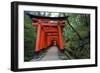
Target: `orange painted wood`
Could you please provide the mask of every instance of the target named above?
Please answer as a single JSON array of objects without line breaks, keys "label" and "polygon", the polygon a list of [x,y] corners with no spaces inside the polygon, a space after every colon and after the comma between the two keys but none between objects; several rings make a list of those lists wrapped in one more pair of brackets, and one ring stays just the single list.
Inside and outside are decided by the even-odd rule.
[{"label": "orange painted wood", "polygon": [[60,49],[64,49],[63,45],[62,36],[61,28],[58,24],[58,28],[59,40],[59,45]]},{"label": "orange painted wood", "polygon": [[[33,20],[32,25],[36,27],[37,27],[36,43],[35,51],[37,52],[44,48],[48,48],[47,47],[54,44],[55,41],[56,43],[56,44],[60,49],[64,49],[63,45],[62,36],[64,24],[53,24],[49,22],[53,20],[49,19],[35,18],[31,19]],[[61,20],[56,19],[58,20],[54,20],[60,23],[64,20],[59,19]],[[44,23],[43,21],[46,21],[44,20],[48,21],[48,23]]]},{"label": "orange painted wood", "polygon": [[[42,26],[57,26],[57,24],[44,24],[46,23],[42,24]],[[33,26],[38,26],[38,23],[32,23]],[[64,24],[60,24],[59,26],[64,27]]]},{"label": "orange painted wood", "polygon": [[41,43],[45,42],[43,40],[44,36],[43,38],[43,30],[41,30],[41,31],[40,35],[41,33],[40,38],[40,49],[44,48],[43,47],[43,44]]},{"label": "orange painted wood", "polygon": [[37,32],[36,41],[36,45],[35,50],[36,52],[40,51],[40,47],[39,49],[40,43],[40,35],[41,29],[41,25],[39,24],[37,28]]}]

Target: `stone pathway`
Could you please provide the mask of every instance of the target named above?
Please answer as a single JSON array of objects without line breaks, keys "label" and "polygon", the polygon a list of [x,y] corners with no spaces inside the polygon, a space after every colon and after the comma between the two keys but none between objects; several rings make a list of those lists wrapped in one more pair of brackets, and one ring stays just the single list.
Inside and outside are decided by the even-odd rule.
[{"label": "stone pathway", "polygon": [[41,59],[41,61],[52,60],[60,60],[58,54],[58,48],[55,46],[51,46],[53,47],[50,47],[47,51],[46,55]]},{"label": "stone pathway", "polygon": [[44,57],[40,59],[33,59],[30,61],[44,61],[57,60],[61,60],[58,55],[58,48],[55,46],[53,46],[49,48],[48,49]]}]

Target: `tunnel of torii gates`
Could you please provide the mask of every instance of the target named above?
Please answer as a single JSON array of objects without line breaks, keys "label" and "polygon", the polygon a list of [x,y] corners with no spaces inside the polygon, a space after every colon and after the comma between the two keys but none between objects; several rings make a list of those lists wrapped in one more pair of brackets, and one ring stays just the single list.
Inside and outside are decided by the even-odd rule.
[{"label": "tunnel of torii gates", "polygon": [[52,45],[54,45],[59,46],[57,47],[61,50],[65,50],[64,49],[62,38],[62,35],[64,26],[65,22],[64,24],[65,17],[46,17],[40,16],[28,15],[31,17],[32,21],[32,25],[36,27],[36,41],[35,52],[39,52],[43,49],[45,49]]}]

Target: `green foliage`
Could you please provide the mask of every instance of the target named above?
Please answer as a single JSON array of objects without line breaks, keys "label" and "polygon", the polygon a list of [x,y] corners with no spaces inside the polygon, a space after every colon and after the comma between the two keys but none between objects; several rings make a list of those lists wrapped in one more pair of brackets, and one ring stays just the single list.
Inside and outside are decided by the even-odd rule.
[{"label": "green foliage", "polygon": [[24,61],[28,61],[32,59],[34,53],[35,45],[36,37],[36,33],[35,29],[32,25],[31,19],[26,15],[24,15]]},{"label": "green foliage", "polygon": [[67,18],[65,21],[66,21],[65,25],[66,24],[64,28],[63,37],[64,46],[65,50],[65,54],[66,56],[70,55],[71,57],[69,58],[74,59],[85,59],[90,58],[90,41],[89,43],[90,35],[89,37],[90,33],[89,34],[90,30],[90,25],[89,27],[90,23],[90,20],[89,22],[90,18],[90,15],[88,14],[70,14],[72,13],[68,14],[66,12],[65,17],[67,15],[70,17],[68,19],[70,23],[73,27],[79,34],[82,39],[81,41],[78,36],[69,25],[67,22]]}]

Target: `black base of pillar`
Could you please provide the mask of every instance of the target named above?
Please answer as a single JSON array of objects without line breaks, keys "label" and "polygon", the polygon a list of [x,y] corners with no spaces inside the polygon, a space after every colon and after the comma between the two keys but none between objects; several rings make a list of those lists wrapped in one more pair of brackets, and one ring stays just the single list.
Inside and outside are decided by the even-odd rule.
[{"label": "black base of pillar", "polygon": [[36,59],[40,58],[39,57],[39,55],[40,51],[36,52],[34,52],[33,58]]},{"label": "black base of pillar", "polygon": [[40,52],[35,52],[34,51],[35,55],[39,55]]},{"label": "black base of pillar", "polygon": [[35,51],[33,57],[35,59],[39,59],[41,55],[41,52],[46,50],[44,49],[46,48],[43,48],[38,51]]},{"label": "black base of pillar", "polygon": [[45,51],[45,48],[42,48],[41,51]]},{"label": "black base of pillar", "polygon": [[64,52],[64,49],[60,49],[61,52]]},{"label": "black base of pillar", "polygon": [[60,48],[58,52],[58,53],[60,59],[65,60],[65,53],[64,55],[65,51],[65,50]]}]

